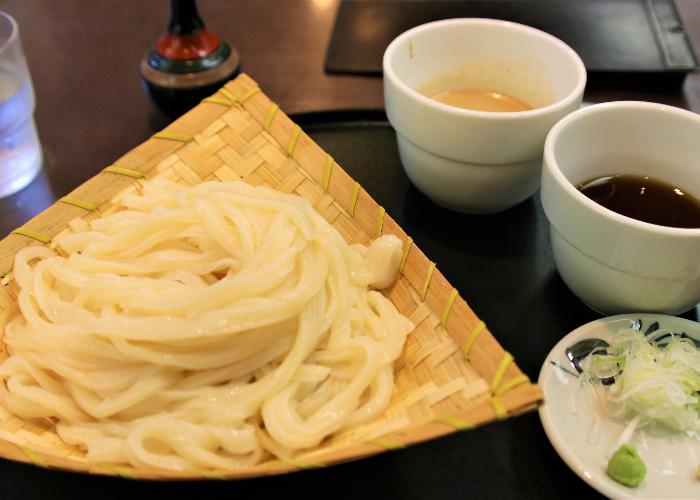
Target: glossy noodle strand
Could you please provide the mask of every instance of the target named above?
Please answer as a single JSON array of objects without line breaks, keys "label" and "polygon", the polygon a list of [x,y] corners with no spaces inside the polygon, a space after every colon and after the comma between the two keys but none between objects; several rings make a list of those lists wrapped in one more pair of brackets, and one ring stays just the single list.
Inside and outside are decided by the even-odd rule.
[{"label": "glossy noodle strand", "polygon": [[21,418],[47,418],[55,421],[58,434],[67,443],[85,450],[90,461],[181,471],[208,468],[228,469],[251,466],[273,457],[287,458],[317,445],[334,433],[372,421],[388,407],[393,389],[393,367],[413,326],[377,289],[393,283],[402,258],[402,243],[395,236],[383,235],[368,246],[346,244],[340,234],[301,197],[236,182],[206,182],[191,188],[157,179],[144,184],[141,193],[124,195],[119,210],[91,221],[73,224],[75,230],[55,238],[60,254],[44,246],[31,246],[17,253],[14,266],[20,313],[7,324],[3,339],[10,355],[0,365],[0,404]]}]

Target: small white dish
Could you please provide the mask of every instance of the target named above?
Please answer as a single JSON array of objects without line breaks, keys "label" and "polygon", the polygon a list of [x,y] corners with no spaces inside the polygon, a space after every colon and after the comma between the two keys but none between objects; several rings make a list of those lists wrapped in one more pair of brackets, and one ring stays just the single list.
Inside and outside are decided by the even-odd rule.
[{"label": "small white dish", "polygon": [[[616,482],[607,475],[608,451],[623,431],[625,423],[609,418],[587,403],[585,396],[578,397],[579,379],[566,372],[562,368],[575,372],[565,354],[565,349],[581,339],[597,337],[607,341],[620,329],[630,327],[633,321],[641,319],[643,331],[656,320],[662,328],[669,328],[675,332],[684,332],[696,340],[700,340],[700,324],[689,320],[665,315],[640,313],[613,316],[594,321],[578,328],[563,338],[550,352],[541,369],[538,382],[544,393],[544,405],[540,407],[539,414],[546,433],[555,450],[573,471],[598,491],[611,498],[665,499],[678,498],[683,499],[700,498],[700,480],[696,476],[700,461],[700,440],[671,431],[656,431],[637,430],[631,441],[648,467],[646,478],[638,488],[629,488]],[[596,413],[600,419],[598,442],[591,442],[591,431]]]}]

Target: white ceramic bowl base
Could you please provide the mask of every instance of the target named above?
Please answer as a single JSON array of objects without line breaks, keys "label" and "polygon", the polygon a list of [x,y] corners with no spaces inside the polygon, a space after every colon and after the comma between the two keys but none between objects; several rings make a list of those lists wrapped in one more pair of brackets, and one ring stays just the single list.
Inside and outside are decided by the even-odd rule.
[{"label": "white ceramic bowl base", "polygon": [[697,290],[700,285],[699,280],[670,280],[641,277],[630,274],[600,263],[584,254],[563,238],[555,228],[550,227],[550,238],[554,258],[559,273],[566,285],[591,308],[603,314],[609,314],[637,310],[649,312],[663,312],[667,314],[680,314],[694,307],[697,302]]},{"label": "white ceramic bowl base", "polygon": [[[400,159],[411,182],[436,203],[448,209],[468,213],[494,213],[521,202],[528,198],[538,189],[540,182],[541,158],[525,162],[505,165],[489,165],[456,161],[433,154],[413,144],[398,133],[397,140]],[[431,169],[424,168],[428,163]]]}]

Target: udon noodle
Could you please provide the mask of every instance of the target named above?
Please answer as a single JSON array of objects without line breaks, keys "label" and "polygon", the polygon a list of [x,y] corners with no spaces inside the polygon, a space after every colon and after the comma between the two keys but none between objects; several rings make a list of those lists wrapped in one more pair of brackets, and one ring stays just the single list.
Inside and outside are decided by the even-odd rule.
[{"label": "udon noodle", "polygon": [[393,387],[393,363],[401,353],[411,323],[376,288],[388,287],[396,277],[402,254],[400,239],[384,235],[367,246],[346,244],[340,234],[302,198],[238,182],[207,182],[190,188],[163,180],[146,183],[140,193],[123,196],[120,210],[90,222],[74,222],[72,230],[56,238],[58,253],[44,246],[31,246],[17,253],[14,266],[20,312],[5,328],[4,339],[9,355],[0,366],[0,404],[22,418],[51,418],[61,439],[86,451],[87,460],[98,463],[128,463],[135,467],[181,470],[246,467],[272,457],[288,458],[315,446],[334,433],[370,422],[388,407]]}]

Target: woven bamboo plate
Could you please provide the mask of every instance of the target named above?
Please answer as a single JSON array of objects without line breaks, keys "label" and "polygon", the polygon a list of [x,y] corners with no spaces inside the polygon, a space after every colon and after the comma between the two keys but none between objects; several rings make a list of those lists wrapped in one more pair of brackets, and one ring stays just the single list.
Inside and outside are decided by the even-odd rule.
[{"label": "woven bamboo plate", "polygon": [[[109,465],[88,463],[82,451],[62,443],[49,422],[26,422],[0,408],[0,457],[51,468],[146,479],[241,478],[287,472],[361,458],[390,449],[395,449],[525,412],[536,407],[542,400],[541,390],[530,382],[458,293],[381,206],[273,103],[250,77],[242,74],[181,118],[109,166],[0,242],[0,271],[5,271],[0,292],[0,330],[17,311],[15,303],[16,287],[10,271],[16,251],[30,244],[51,244],[55,235],[68,230],[67,223],[77,217],[91,218],[114,210],[115,201],[125,193],[139,189],[143,180],[161,176],[190,186],[205,180],[243,180],[305,197],[350,243],[369,241],[381,234],[392,233],[404,241],[404,254],[399,278],[386,294],[416,326],[396,367],[396,384],[390,407],[378,421],[329,438],[318,447],[286,461],[274,460],[241,470],[211,470],[180,473],[137,470],[122,464]],[[0,332],[0,361],[7,356]]]}]

